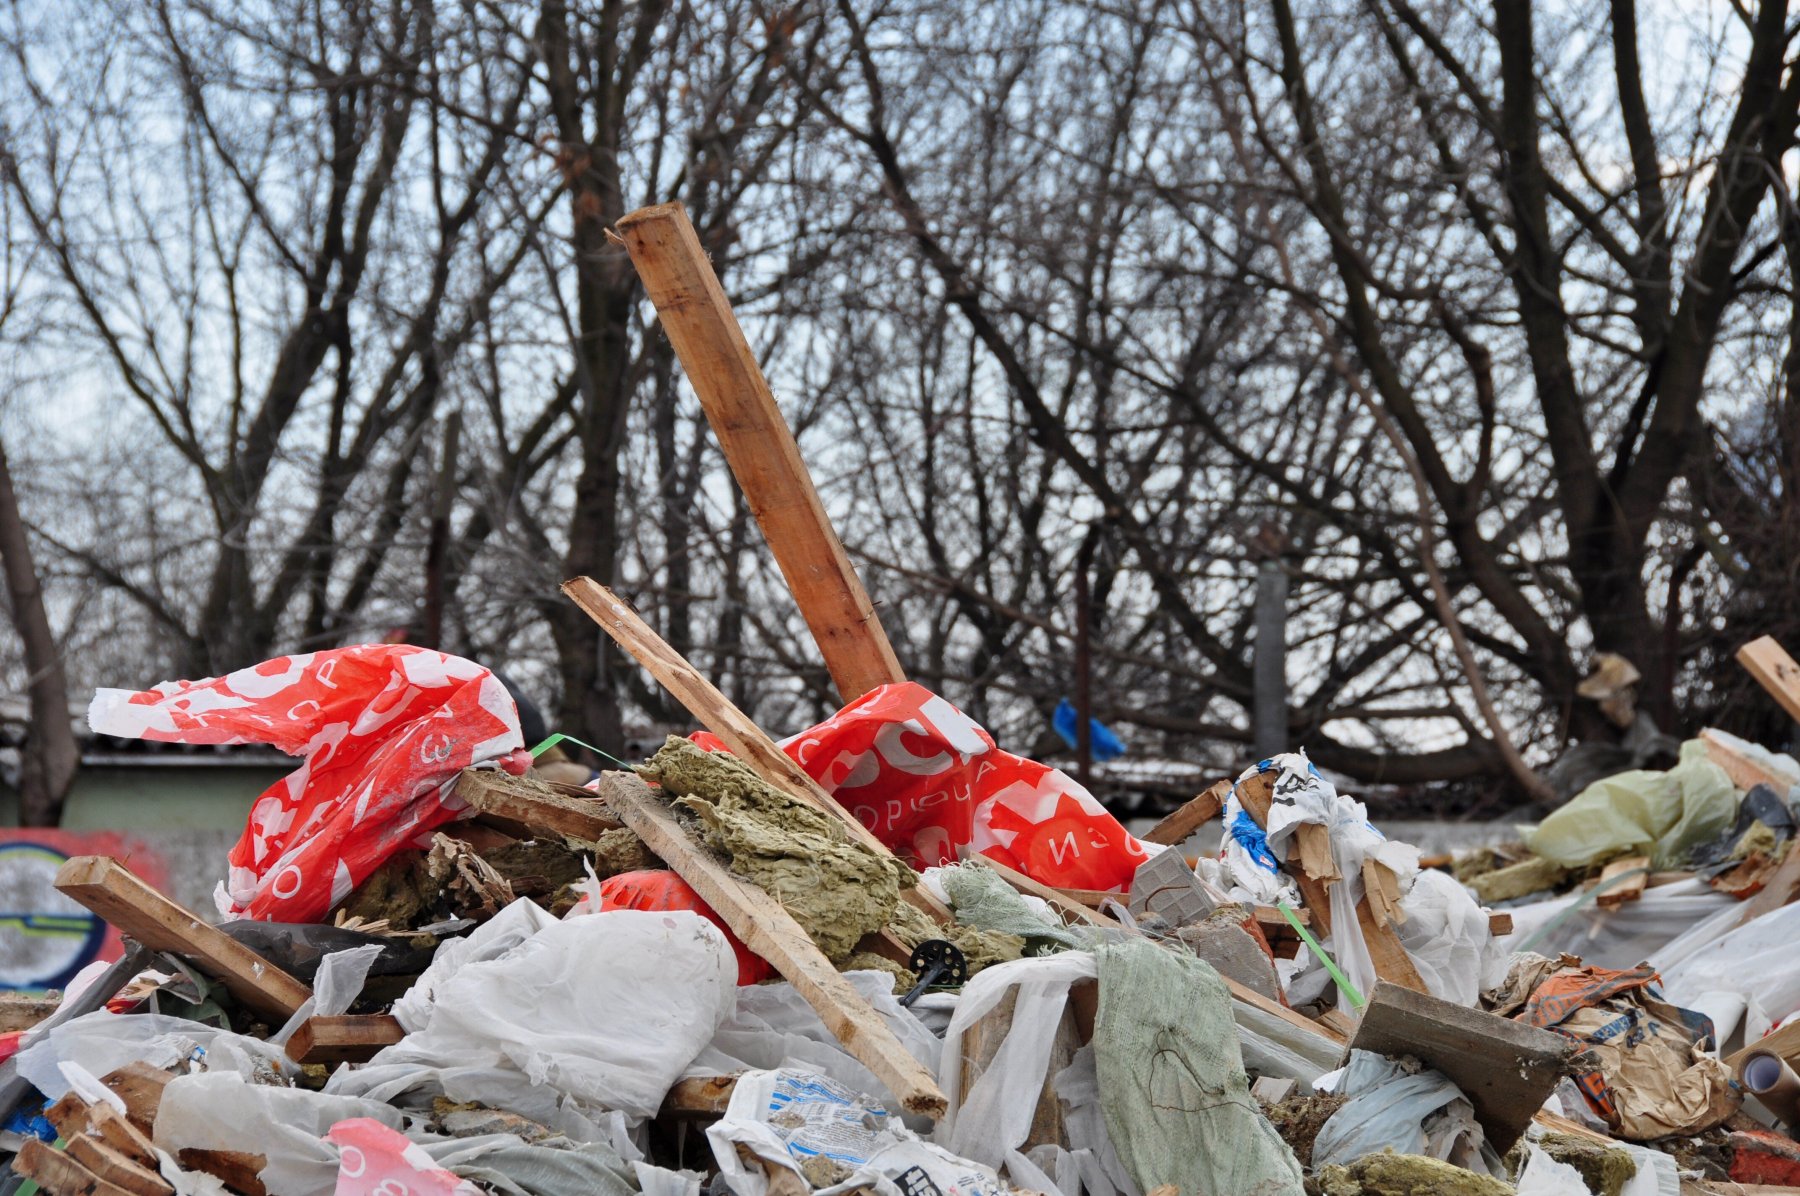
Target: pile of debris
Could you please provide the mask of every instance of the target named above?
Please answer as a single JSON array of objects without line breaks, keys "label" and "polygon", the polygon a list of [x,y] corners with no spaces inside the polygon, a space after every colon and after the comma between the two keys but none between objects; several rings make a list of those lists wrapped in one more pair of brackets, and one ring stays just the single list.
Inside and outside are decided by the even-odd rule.
[{"label": "pile of debris", "polygon": [[[1255,763],[1134,838],[1067,775],[1009,754],[949,702],[905,680],[684,216],[669,206],[634,214],[619,228],[847,703],[835,717],[777,745],[609,590],[582,578],[563,589],[705,729],[578,789],[539,775],[505,690],[484,668],[436,652],[385,644],[283,658],[221,678],[98,695],[89,719],[108,734],[208,743],[269,742],[303,762],[257,801],[217,893],[222,925],[169,901],[113,858],[70,859],[56,887],[123,932],[124,957],[85,972],[58,1001],[17,1001],[0,1022],[0,1107],[12,1192],[72,1196],[461,1194],[655,1196],[1237,1196],[1735,1192],[1799,1182],[1799,1057],[1800,972],[1783,948],[1800,926],[1800,866],[1789,803],[1800,765],[1713,736],[1695,742],[1667,774],[1606,777],[1546,820],[1517,849],[1451,863],[1389,840],[1298,751]],[[1800,718],[1800,672],[1789,660],[1764,679]],[[1217,857],[1191,860],[1181,846],[1215,820],[1226,832]]]}]

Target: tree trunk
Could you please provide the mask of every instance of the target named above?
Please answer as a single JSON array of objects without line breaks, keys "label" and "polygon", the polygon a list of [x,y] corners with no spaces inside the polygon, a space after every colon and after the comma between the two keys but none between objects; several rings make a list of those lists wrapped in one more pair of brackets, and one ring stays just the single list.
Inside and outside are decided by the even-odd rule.
[{"label": "tree trunk", "polygon": [[23,751],[20,808],[20,825],[43,827],[58,825],[78,768],[79,754],[70,721],[66,673],[49,623],[4,450],[0,444],[0,562],[4,569],[13,625],[22,642],[28,677],[30,729]]}]

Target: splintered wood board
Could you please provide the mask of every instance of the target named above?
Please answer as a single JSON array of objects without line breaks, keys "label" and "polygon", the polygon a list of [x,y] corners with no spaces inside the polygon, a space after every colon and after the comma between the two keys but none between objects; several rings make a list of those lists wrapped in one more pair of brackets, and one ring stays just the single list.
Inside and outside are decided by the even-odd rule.
[{"label": "splintered wood board", "polygon": [[906,680],[890,643],[858,576],[828,518],[795,441],[684,208],[677,202],[637,210],[621,219],[616,227],[713,429],[725,457],[771,549],[846,703],[884,684]]},{"label": "splintered wood board", "polygon": [[928,1070],[899,1042],[882,1018],[831,963],[777,900],[761,888],[733,875],[721,860],[692,840],[646,783],[629,773],[604,773],[600,791],[619,818],[694,889],[750,950],[769,962],[801,994],[844,1048],[888,1087],[908,1112],[934,1118],[944,1114],[948,1102]]},{"label": "splintered wood board", "polygon": [[[881,856],[892,856],[891,850],[793,761],[766,733],[650,627],[632,607],[607,588],[584,576],[564,583],[562,590],[703,725],[722,741],[733,755],[771,786],[839,820],[856,843]],[[902,897],[941,924],[952,920],[948,909],[917,886],[903,891]]]},{"label": "splintered wood board", "polygon": [[206,973],[220,980],[239,1001],[260,1014],[285,1021],[312,996],[308,986],[143,882],[115,859],[99,856],[77,856],[66,861],[57,874],[55,888],[106,920],[122,933],[153,950],[164,951],[190,959]]},{"label": "splintered wood board", "polygon": [[1560,1080],[1563,1064],[1576,1047],[1573,1041],[1551,1032],[1384,982],[1377,984],[1349,1047],[1391,1057],[1413,1056],[1447,1076],[1468,1096],[1491,1144],[1499,1151],[1510,1149]]},{"label": "splintered wood board", "polygon": [[593,843],[606,831],[618,829],[620,824],[608,815],[604,804],[591,794],[562,790],[543,782],[527,782],[493,769],[465,769],[459,776],[454,795],[473,809],[494,820],[531,833],[554,833]]},{"label": "splintered wood board", "polygon": [[395,1018],[387,1014],[347,1014],[332,1016],[314,1016],[301,1023],[287,1042],[285,1050],[289,1058],[300,1064],[333,1064],[367,1061],[385,1047],[398,1043],[405,1035],[405,1030]]},{"label": "splintered wood board", "polygon": [[1231,784],[1226,780],[1221,780],[1162,819],[1142,839],[1146,842],[1169,846],[1177,846],[1185,841],[1204,825],[1219,815],[1230,792]]}]

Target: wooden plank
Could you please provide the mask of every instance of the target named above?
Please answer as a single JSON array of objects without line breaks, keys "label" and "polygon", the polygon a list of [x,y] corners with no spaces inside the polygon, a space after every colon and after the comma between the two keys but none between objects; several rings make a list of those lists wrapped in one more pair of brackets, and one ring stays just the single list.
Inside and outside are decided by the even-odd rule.
[{"label": "wooden plank", "polygon": [[454,795],[487,818],[514,833],[562,835],[593,843],[605,832],[618,829],[620,823],[608,816],[603,804],[591,794],[540,781],[513,777],[494,769],[466,769],[459,777]]},{"label": "wooden plank", "polygon": [[[587,614],[738,758],[772,786],[840,820],[855,842],[882,856],[892,855],[891,850],[807,774],[748,717],[646,624],[633,608],[605,587],[584,576],[564,583],[561,589]],[[942,924],[952,920],[949,910],[919,887],[903,890],[903,898]]]},{"label": "wooden plank", "polygon": [[1373,859],[1364,859],[1361,872],[1366,894],[1373,914],[1381,925],[1391,927],[1405,923],[1406,915],[1400,904],[1400,895],[1398,889],[1398,879],[1390,868]]},{"label": "wooden plank", "polygon": [[146,1166],[154,1167],[158,1161],[150,1138],[134,1126],[120,1113],[108,1103],[89,1108],[89,1128],[116,1151]]},{"label": "wooden plank", "polygon": [[[1647,856],[1629,856],[1613,860],[1605,866],[1596,884],[1603,890],[1595,899],[1596,904],[1604,908],[1617,908],[1626,902],[1640,899],[1648,882],[1650,861]],[[1635,870],[1635,875],[1623,880],[1616,879]]]},{"label": "wooden plank", "polygon": [[843,699],[848,702],[884,684],[906,679],[857,573],[827,517],[795,441],[682,205],[671,203],[639,210],[622,218],[616,227],[709,420],[727,461],[759,523]]},{"label": "wooden plank", "polygon": [[92,1106],[74,1092],[69,1092],[45,1108],[44,1115],[63,1139],[72,1138],[86,1132],[91,1120]]},{"label": "wooden plank", "polygon": [[1563,1066],[1576,1044],[1564,1036],[1382,981],[1376,984],[1350,1047],[1392,1057],[1412,1056],[1443,1073],[1469,1098],[1490,1143],[1502,1153],[1513,1145],[1559,1082]]},{"label": "wooden plank", "polygon": [[333,1065],[350,1062],[366,1062],[382,1049],[400,1042],[406,1032],[397,1020],[388,1014],[314,1016],[301,1023],[287,1042],[285,1050],[289,1058],[297,1063]]},{"label": "wooden plank", "polygon": [[1736,788],[1747,791],[1759,783],[1767,785],[1783,798],[1800,778],[1779,773],[1743,753],[1726,741],[1714,729],[1706,728],[1699,733],[1710,761],[1723,769]]},{"label": "wooden plank", "polygon": [[1763,636],[1741,647],[1736,655],[1738,662],[1783,708],[1795,721],[1800,721],[1800,666],[1773,637]]},{"label": "wooden plank", "polygon": [[14,1172],[36,1182],[40,1190],[48,1196],[135,1196],[131,1192],[98,1177],[68,1155],[57,1151],[40,1140],[27,1137],[11,1164]]},{"label": "wooden plank", "polygon": [[928,1071],[899,1042],[879,1015],[836,969],[781,905],[765,891],[733,875],[721,861],[694,843],[643,781],[626,773],[606,773],[600,790],[617,816],[692,887],[750,950],[765,959],[800,993],[846,1050],[887,1086],[907,1111],[934,1118],[944,1113],[947,1101]]},{"label": "wooden plank", "polygon": [[103,856],[77,856],[66,861],[57,874],[55,887],[146,947],[183,956],[220,981],[246,1007],[265,1016],[285,1021],[312,995],[309,987],[143,882],[116,860]]},{"label": "wooden plank", "polygon": [[146,1135],[152,1134],[164,1087],[174,1078],[173,1074],[140,1061],[135,1061],[111,1072],[102,1078],[102,1083],[120,1097],[126,1107],[126,1116],[130,1124]]},{"label": "wooden plank", "polygon": [[1356,1033],[1358,1021],[1340,1008],[1333,1008],[1321,1013],[1316,1020],[1339,1035],[1344,1041],[1348,1041]]},{"label": "wooden plank", "polygon": [[97,1177],[137,1196],[173,1196],[174,1188],[155,1171],[149,1169],[120,1153],[97,1137],[88,1135],[79,1135],[66,1142],[66,1153]]},{"label": "wooden plank", "polygon": [[1230,792],[1231,784],[1228,780],[1221,780],[1162,819],[1145,835],[1141,837],[1143,841],[1175,847],[1184,842],[1203,826],[1219,815]]},{"label": "wooden plank", "polygon": [[[958,848],[959,858],[965,863],[975,863],[986,867],[1000,875],[1018,892],[1037,897],[1049,904],[1068,923],[1077,923],[1115,928],[1119,924],[1081,903],[1064,896],[1059,890],[1043,884],[1010,867],[976,851],[967,843]],[[1124,900],[1117,893],[1108,895]]]},{"label": "wooden plank", "polygon": [[1800,1068],[1800,1019],[1793,1019],[1754,1042],[1748,1043],[1742,1048],[1725,1058],[1726,1065],[1735,1075],[1745,1059],[1754,1051],[1766,1051],[1777,1055]]}]

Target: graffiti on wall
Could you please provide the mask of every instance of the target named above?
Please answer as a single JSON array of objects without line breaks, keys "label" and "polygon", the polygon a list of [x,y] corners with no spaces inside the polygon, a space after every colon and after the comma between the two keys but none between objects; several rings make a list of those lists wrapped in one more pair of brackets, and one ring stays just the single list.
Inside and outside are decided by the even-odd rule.
[{"label": "graffiti on wall", "polygon": [[120,833],[0,828],[0,990],[38,991],[63,987],[81,968],[96,960],[114,961],[123,951],[118,931],[54,888],[55,876],[64,862],[72,856],[95,854],[117,857],[150,885],[167,891],[166,868],[154,847]]}]

